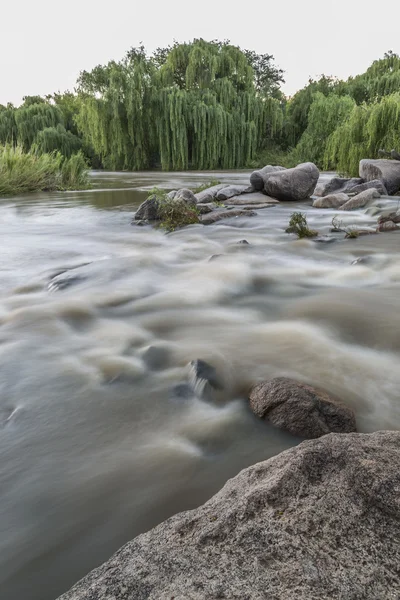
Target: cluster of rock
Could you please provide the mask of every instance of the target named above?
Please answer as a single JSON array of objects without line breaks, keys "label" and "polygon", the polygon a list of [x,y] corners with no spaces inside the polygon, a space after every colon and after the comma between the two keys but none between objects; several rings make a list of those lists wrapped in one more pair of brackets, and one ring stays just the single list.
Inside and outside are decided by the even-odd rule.
[{"label": "cluster of rock", "polygon": [[[364,159],[360,161],[359,172],[360,178],[345,178],[335,177],[326,182],[323,182],[317,185],[313,195],[319,197],[314,202],[313,206],[317,208],[339,208],[342,210],[351,210],[354,208],[364,207],[371,199],[380,195],[389,195],[397,193],[400,189],[400,160],[372,159]],[[346,204],[351,200],[350,196],[357,196],[358,200],[350,204]],[[367,190],[374,190],[374,196],[368,196]],[[360,201],[365,198],[365,202]]]},{"label": "cluster of rock", "polygon": [[277,600],[306,599],[310,600],[355,599],[394,599],[400,597],[400,497],[400,433],[387,431],[370,434],[330,434],[315,440],[309,440],[270,459],[245,469],[204,505],[194,510],[178,514],[127,544],[104,564],[90,573],[60,599],[65,600],[211,600],[217,599],[258,600],[269,598]]},{"label": "cluster of rock", "polygon": [[[223,219],[241,216],[250,216],[254,214],[254,210],[268,208],[282,201],[296,201],[309,199],[313,193],[319,177],[319,171],[313,163],[303,163],[292,169],[286,169],[282,167],[267,166],[260,170],[252,173],[250,179],[250,186],[218,184],[196,194],[186,188],[168,193],[166,199],[170,202],[184,202],[188,207],[195,208],[198,215],[198,222],[204,224],[211,224]],[[141,204],[134,217],[134,224],[155,223],[162,219],[160,202],[154,194],[147,199]],[[223,203],[223,208],[219,205]]]}]

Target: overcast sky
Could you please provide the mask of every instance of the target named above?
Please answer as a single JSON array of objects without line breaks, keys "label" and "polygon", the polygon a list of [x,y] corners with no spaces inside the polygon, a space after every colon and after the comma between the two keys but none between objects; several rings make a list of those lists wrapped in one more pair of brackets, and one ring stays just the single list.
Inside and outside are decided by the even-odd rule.
[{"label": "overcast sky", "polygon": [[199,36],[205,39],[229,39],[234,44],[263,53],[274,54],[277,63],[285,72],[284,92],[291,94],[306,84],[310,76],[315,77],[323,73],[344,78],[364,71],[374,59],[381,57],[389,49],[400,53],[400,35],[399,30],[400,0],[386,0],[380,5],[367,0],[288,0],[280,1],[255,0],[235,4],[233,0],[203,0],[196,2],[185,0],[146,0],[139,2],[132,0],[72,0],[62,3],[56,0],[4,0],[1,5],[0,64],[0,103],[20,103],[24,95],[41,95],[73,88],[80,71],[90,69],[111,59],[120,59],[129,48],[143,42],[149,51],[169,44],[174,40],[187,41]]}]

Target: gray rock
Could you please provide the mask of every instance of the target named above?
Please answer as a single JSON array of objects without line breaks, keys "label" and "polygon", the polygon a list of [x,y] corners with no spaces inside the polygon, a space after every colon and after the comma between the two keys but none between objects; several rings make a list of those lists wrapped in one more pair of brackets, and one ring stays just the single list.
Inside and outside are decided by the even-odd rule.
[{"label": "gray rock", "polygon": [[313,208],[333,208],[335,209],[340,207],[344,204],[349,200],[349,196],[344,193],[335,193],[337,194],[332,194],[322,197],[318,198],[313,201]]},{"label": "gray rock", "polygon": [[141,353],[141,357],[143,361],[149,369],[154,370],[159,370],[164,369],[169,366],[170,358],[170,350],[167,346],[159,345],[157,346],[153,345],[144,349]]},{"label": "gray rock", "polygon": [[173,199],[176,200],[184,200],[188,205],[193,206],[193,207],[197,205],[198,200],[197,199],[191,190],[186,188],[182,188],[177,192]]},{"label": "gray rock", "polygon": [[270,422],[275,426],[285,430],[297,436],[308,438],[316,438],[331,432],[340,433],[347,433],[356,431],[356,426],[354,414],[352,410],[330,397],[326,392],[303,383],[285,377],[281,377],[259,383],[253,387],[249,396],[250,407],[257,416]]},{"label": "gray rock", "polygon": [[141,220],[146,221],[155,221],[160,219],[159,212],[159,206],[156,195],[152,195],[143,202],[139,207],[134,216],[135,221]]},{"label": "gray rock", "polygon": [[173,190],[169,192],[166,196],[167,199],[172,200],[174,199],[178,192],[176,191],[178,190]]},{"label": "gray rock", "polygon": [[215,198],[218,191],[226,187],[227,187],[226,183],[224,184],[218,184],[207,189],[197,193],[195,196],[198,203],[207,203],[212,202]]},{"label": "gray rock", "polygon": [[250,216],[254,216],[256,213],[250,210],[226,210],[224,211],[215,211],[209,214],[201,216],[201,222],[205,225],[213,224],[221,220],[235,217],[246,216],[246,217]]},{"label": "gray rock", "polygon": [[368,203],[375,199],[380,198],[380,194],[375,188],[371,188],[364,191],[358,194],[349,200],[341,206],[341,210],[353,210],[365,207]]},{"label": "gray rock", "polygon": [[284,167],[267,165],[261,169],[253,172],[250,177],[250,183],[254,188],[256,190],[263,190],[266,182],[270,174],[274,173],[279,171],[286,170]]},{"label": "gray rock", "polygon": [[359,172],[360,176],[367,181],[375,180],[377,179],[381,180],[386,189],[389,194],[395,194],[400,188],[400,161],[395,160],[377,159],[361,159],[359,167]]},{"label": "gray rock", "polygon": [[389,195],[382,181],[380,180],[372,180],[349,188],[347,193],[358,194],[368,189],[374,188],[382,195]]},{"label": "gray rock", "polygon": [[250,205],[254,204],[256,205],[268,203],[271,204],[279,204],[279,201],[274,198],[272,198],[263,193],[259,192],[254,192],[252,193],[244,193],[237,197],[236,196],[231,198],[227,201],[227,204],[232,205],[238,206],[245,205]]},{"label": "gray rock", "polygon": [[241,185],[231,185],[221,189],[221,190],[217,191],[216,198],[218,201],[222,202],[228,199],[242,194],[249,190],[249,186]]},{"label": "gray rock", "polygon": [[351,188],[359,184],[363,183],[363,179],[359,178],[346,178],[334,177],[329,180],[320,182],[315,188],[314,195],[321,197],[329,195],[336,193],[344,193],[348,192]]},{"label": "gray rock", "polygon": [[279,200],[296,201],[304,200],[310,197],[313,193],[319,177],[319,169],[312,163],[303,163],[292,169],[288,169],[270,174],[265,183],[264,189],[267,194]]},{"label": "gray rock", "polygon": [[212,204],[208,204],[198,203],[197,205],[197,209],[200,215],[201,214],[207,214],[213,211],[213,206]]},{"label": "gray rock", "polygon": [[397,600],[400,596],[400,495],[400,432],[387,431],[370,434],[330,434],[316,440],[307,441],[272,458],[244,470],[204,505],[196,509],[178,514],[127,544],[104,564],[93,571],[62,596],[60,600],[208,600],[220,598],[235,600]]}]

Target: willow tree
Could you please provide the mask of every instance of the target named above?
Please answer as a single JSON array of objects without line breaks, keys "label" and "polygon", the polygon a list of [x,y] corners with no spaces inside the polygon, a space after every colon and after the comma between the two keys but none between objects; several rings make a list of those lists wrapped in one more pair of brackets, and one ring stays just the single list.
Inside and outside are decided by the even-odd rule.
[{"label": "willow tree", "polygon": [[131,50],[122,63],[110,63],[103,68],[99,66],[90,73],[83,73],[80,78],[80,97],[81,107],[77,121],[84,138],[102,158],[104,164],[113,168],[142,169],[153,165],[159,160],[163,170],[195,168],[203,169],[232,168],[245,165],[252,159],[267,136],[272,136],[282,127],[282,109],[278,100],[260,93],[255,87],[255,73],[247,57],[240,49],[225,42],[207,42],[201,39],[187,44],[176,44],[168,49],[158,49],[154,58],[147,58],[143,48]]},{"label": "willow tree", "polygon": [[62,155],[68,158],[80,151],[82,147],[82,142],[80,138],[68,131],[59,123],[56,127],[50,127],[39,131],[35,139],[35,145],[37,150],[41,153],[61,152]]},{"label": "willow tree", "polygon": [[324,163],[326,146],[328,138],[336,129],[343,122],[348,118],[355,104],[354,100],[348,96],[339,96],[332,93],[327,96],[323,95],[321,92],[317,92],[309,111],[307,127],[302,136],[296,148],[296,156],[299,162],[310,161],[322,167]]},{"label": "willow tree", "polygon": [[37,134],[45,128],[54,127],[63,123],[62,114],[58,107],[48,103],[45,102],[41,103],[35,103],[22,106],[15,111],[15,119],[18,135],[18,144],[21,145],[24,151],[28,152],[36,140]]},{"label": "willow tree", "polygon": [[378,102],[368,105],[364,104],[354,107],[349,119],[340,126],[330,137],[328,141],[325,158],[325,165],[333,165],[341,172],[357,176],[360,159],[368,157],[373,158],[378,156],[378,150],[382,148],[393,149],[400,148],[400,92],[383,98]]},{"label": "willow tree", "polygon": [[16,145],[18,133],[15,118],[15,114],[16,110],[13,105],[9,104],[10,105],[4,106],[0,105],[0,145],[4,145],[9,144]]}]

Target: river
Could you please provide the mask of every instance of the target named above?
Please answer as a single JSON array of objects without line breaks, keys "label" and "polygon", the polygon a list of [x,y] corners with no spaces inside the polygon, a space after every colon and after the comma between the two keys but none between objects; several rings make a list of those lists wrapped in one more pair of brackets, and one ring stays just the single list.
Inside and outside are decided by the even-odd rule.
[{"label": "river", "polygon": [[[53,600],[129,539],[173,514],[203,503],[241,469],[292,446],[299,441],[255,419],[244,401],[249,386],[263,378],[286,375],[323,387],[355,410],[359,432],[400,428],[400,308],[400,235],[391,233],[331,243],[297,240],[283,232],[295,207],[290,202],[259,212],[256,217],[233,219],[208,227],[197,225],[166,235],[160,231],[131,225],[132,212],[153,185],[170,189],[196,186],[213,178],[236,183],[248,183],[249,171],[229,173],[92,173],[94,188],[85,192],[40,194],[0,201],[0,597],[9,600]],[[188,363],[198,357],[214,365],[225,386],[213,403],[182,393],[188,377]],[[323,234],[328,233],[335,210],[310,210],[309,205],[295,205],[308,214],[309,225]],[[341,215],[346,223],[372,226],[377,218],[360,211]],[[236,243],[246,238],[250,245]]]}]

